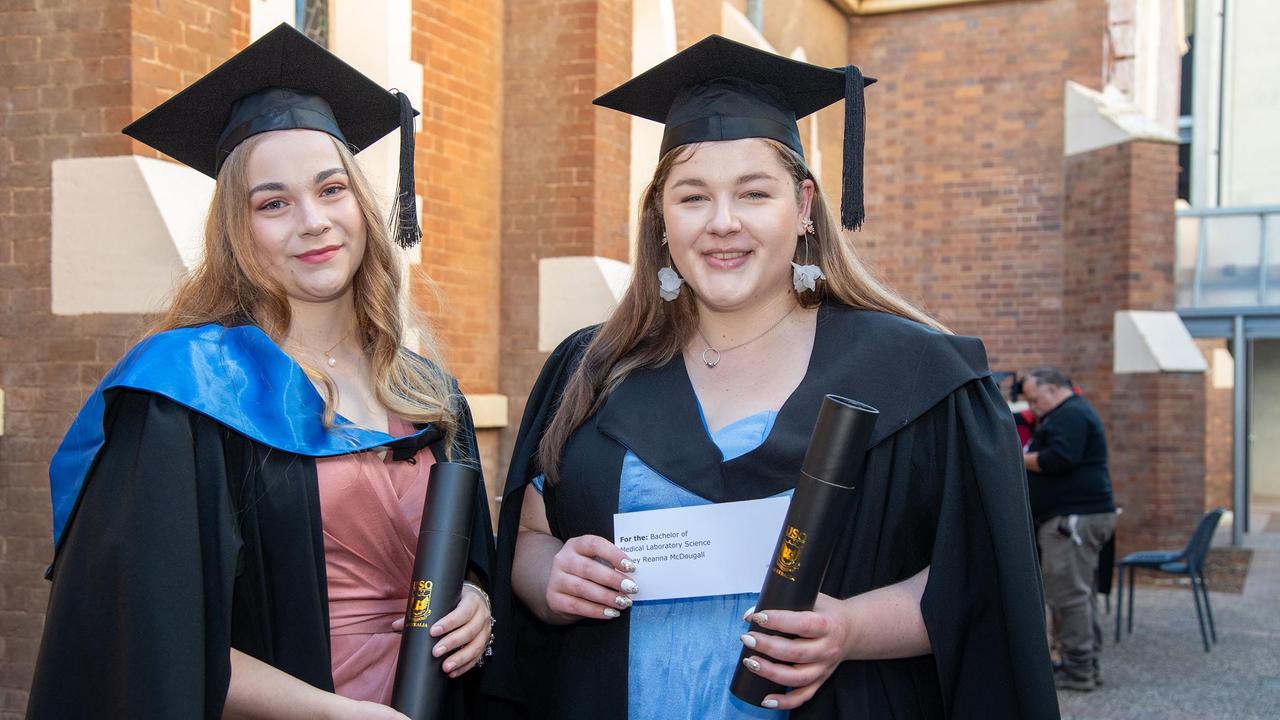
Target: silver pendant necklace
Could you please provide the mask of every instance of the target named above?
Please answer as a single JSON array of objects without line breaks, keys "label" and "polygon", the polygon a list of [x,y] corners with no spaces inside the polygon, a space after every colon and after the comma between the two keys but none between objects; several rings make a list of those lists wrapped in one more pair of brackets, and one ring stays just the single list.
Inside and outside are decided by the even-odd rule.
[{"label": "silver pendant necklace", "polygon": [[727,348],[719,349],[713,347],[701,329],[700,324],[696,330],[706,347],[702,352],[700,356],[701,361],[709,368],[713,368],[718,365],[723,354],[742,347],[761,339],[777,327],[792,314],[799,305],[798,303],[792,305],[791,309],[774,323],[761,333],[750,339]]}]

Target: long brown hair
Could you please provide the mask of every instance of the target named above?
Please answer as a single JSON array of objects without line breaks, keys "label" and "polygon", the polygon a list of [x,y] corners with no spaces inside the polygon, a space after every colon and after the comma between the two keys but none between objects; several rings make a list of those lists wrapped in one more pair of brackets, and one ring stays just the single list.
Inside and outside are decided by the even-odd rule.
[{"label": "long brown hair", "polygon": [[[698,143],[672,149],[660,159],[651,182],[642,195],[639,215],[638,246],[630,284],[614,313],[600,326],[566,385],[553,418],[540,442],[537,463],[550,482],[557,482],[561,452],[572,433],[601,406],[610,393],[635,369],[660,367],[673,359],[696,330],[698,321],[697,307],[692,292],[682,292],[671,302],[661,300],[653,283],[659,269],[668,263],[668,254],[661,242],[663,233],[662,188],[673,169],[697,152]],[[792,179],[799,198],[803,181],[812,180],[815,188],[811,211],[814,231],[805,260],[797,242],[797,261],[819,265],[827,278],[812,291],[799,292],[797,299],[803,307],[816,307],[828,298],[856,308],[880,311],[906,318],[945,332],[946,328],[876,279],[858,257],[851,243],[842,238],[836,221],[803,158],[780,142],[762,138],[776,153]]]},{"label": "long brown hair", "polygon": [[[454,391],[431,335],[419,323],[414,322],[427,363],[404,347],[407,325],[402,301],[405,288],[398,255],[391,239],[394,235],[379,208],[369,182],[345,145],[333,139],[363,217],[367,236],[365,253],[353,278],[354,305],[360,342],[370,364],[376,399],[392,413],[410,422],[434,422],[448,437],[446,447],[451,447],[457,424],[452,396]],[[254,252],[249,215],[248,158],[262,135],[247,139],[233,150],[220,170],[205,227],[203,258],[177,288],[167,308],[148,330],[152,333],[213,323],[229,326],[253,324],[280,345],[291,327],[292,315],[285,289],[271,276]],[[309,377],[320,386],[325,403],[324,423],[331,426],[335,420],[339,389],[327,373],[300,358],[295,358]]]}]

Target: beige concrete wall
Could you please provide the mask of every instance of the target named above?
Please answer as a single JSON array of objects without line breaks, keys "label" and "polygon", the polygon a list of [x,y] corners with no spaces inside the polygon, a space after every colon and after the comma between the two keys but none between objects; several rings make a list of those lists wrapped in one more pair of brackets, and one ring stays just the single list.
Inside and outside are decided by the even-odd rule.
[{"label": "beige concrete wall", "polygon": [[[1193,115],[1191,204],[1199,207],[1280,204],[1280,183],[1275,183],[1275,168],[1280,166],[1280,137],[1274,130],[1280,123],[1280,80],[1275,71],[1280,65],[1280,44],[1275,38],[1280,22],[1280,4],[1271,0],[1233,0],[1226,4],[1225,24],[1221,14],[1225,0],[1197,0],[1195,23],[1195,53]],[[1221,51],[1225,36],[1226,52]]]},{"label": "beige concrete wall", "polygon": [[1280,28],[1280,3],[1273,0],[1232,0],[1228,7],[1226,37],[1226,83],[1223,100],[1223,205],[1256,205],[1280,203],[1280,186],[1276,173],[1280,163],[1280,96],[1280,42],[1276,39]]},{"label": "beige concrete wall", "polygon": [[1250,471],[1251,494],[1256,497],[1261,495],[1280,499],[1280,340],[1253,340],[1251,396],[1249,400],[1250,423],[1249,427]]}]

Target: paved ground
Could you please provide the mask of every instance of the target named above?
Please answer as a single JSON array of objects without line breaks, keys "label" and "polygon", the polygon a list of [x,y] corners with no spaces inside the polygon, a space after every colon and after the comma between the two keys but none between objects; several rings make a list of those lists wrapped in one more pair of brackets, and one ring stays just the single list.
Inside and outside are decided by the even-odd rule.
[{"label": "paved ground", "polygon": [[[1229,720],[1274,720],[1280,717],[1280,533],[1257,533],[1247,536],[1245,546],[1255,550],[1243,594],[1210,593],[1219,638],[1211,653],[1203,652],[1190,588],[1137,587],[1133,635],[1124,635],[1120,644],[1114,644],[1114,615],[1107,615],[1107,644],[1101,656],[1105,685],[1092,693],[1059,692],[1063,720],[1195,720],[1222,718]],[[1267,518],[1258,518],[1251,527],[1267,528]]]}]

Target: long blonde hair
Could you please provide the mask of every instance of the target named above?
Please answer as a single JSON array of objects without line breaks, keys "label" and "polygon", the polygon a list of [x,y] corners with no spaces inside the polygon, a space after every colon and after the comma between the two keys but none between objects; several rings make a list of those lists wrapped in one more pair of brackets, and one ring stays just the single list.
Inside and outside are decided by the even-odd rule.
[{"label": "long blonde hair", "polygon": [[[572,433],[601,406],[610,393],[635,369],[661,367],[679,353],[698,326],[697,307],[692,292],[682,292],[674,301],[661,301],[654,285],[657,272],[668,263],[668,254],[663,243],[662,189],[673,168],[689,159],[700,144],[691,144],[672,149],[661,158],[650,183],[642,195],[639,215],[638,246],[630,284],[614,313],[600,326],[566,385],[553,418],[540,441],[537,465],[551,482],[557,482],[561,452]],[[804,260],[801,243],[797,243],[797,261],[819,265],[827,278],[812,291],[799,292],[798,300],[803,307],[816,307],[828,298],[852,307],[880,311],[910,319],[945,332],[945,327],[876,279],[858,257],[852,245],[842,238],[836,221],[803,158],[782,143],[762,138],[776,153],[792,179],[799,198],[803,181],[812,180],[815,187],[811,210],[814,231]]]},{"label": "long blonde hair", "polygon": [[[332,138],[364,219],[367,236],[365,253],[353,278],[354,306],[361,345],[370,364],[376,399],[393,414],[411,422],[436,424],[447,436],[446,448],[452,446],[457,427],[453,385],[444,370],[437,347],[423,325],[407,322],[402,312],[402,295],[406,290],[396,249],[392,245],[393,230],[386,222],[369,183],[348,148]],[[281,345],[291,326],[292,315],[285,289],[269,274],[254,251],[249,215],[248,159],[262,135],[250,138],[232,150],[219,173],[205,228],[203,258],[177,288],[168,307],[148,330],[152,333],[213,323],[229,326],[253,324]],[[323,422],[331,426],[335,421],[339,389],[327,373],[299,358],[295,358],[310,378],[321,387],[325,405]],[[403,347],[409,324],[415,326],[428,362]]]}]

